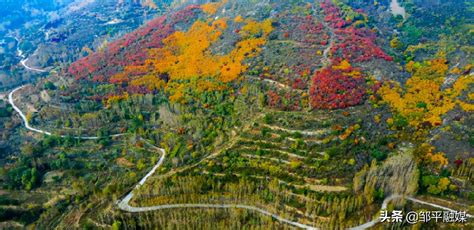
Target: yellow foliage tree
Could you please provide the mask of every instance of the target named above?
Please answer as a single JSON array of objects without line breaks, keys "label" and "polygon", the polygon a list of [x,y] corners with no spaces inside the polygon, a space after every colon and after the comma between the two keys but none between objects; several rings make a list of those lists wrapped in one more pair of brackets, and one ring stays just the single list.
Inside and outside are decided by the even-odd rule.
[{"label": "yellow foliage tree", "polygon": [[403,43],[397,38],[399,37],[394,37],[390,42],[390,46],[395,49],[399,49],[403,48]]},{"label": "yellow foliage tree", "polygon": [[216,14],[219,9],[220,8],[225,4],[227,3],[227,0],[222,0],[224,1],[216,2],[212,2],[201,5],[201,9],[206,13],[209,15],[213,15]]},{"label": "yellow foliage tree", "polygon": [[151,91],[155,90],[159,90],[163,88],[165,84],[165,82],[159,78],[154,75],[146,75],[135,79],[130,82],[130,85],[135,86],[143,86],[147,87],[147,89]]},{"label": "yellow foliage tree", "polygon": [[[249,67],[244,60],[255,57],[261,50],[261,46],[265,44],[269,35],[273,29],[271,20],[266,20],[259,22],[249,19],[239,19],[242,29],[239,34],[239,38],[232,50],[224,54],[216,54],[213,49],[222,35],[227,29],[229,21],[225,18],[219,19],[210,18],[206,21],[198,20],[186,31],[178,31],[170,35],[162,41],[163,47],[149,50],[149,57],[143,65],[125,67],[123,71],[112,77],[111,82],[117,84],[128,82],[132,86],[145,86],[150,90],[164,89],[169,95],[171,101],[185,103],[187,92],[197,93],[216,90],[226,90],[226,84],[235,80]],[[206,4],[203,8],[205,12],[212,13],[226,2],[222,2]],[[155,77],[166,73],[168,77],[166,82]]]},{"label": "yellow foliage tree", "polygon": [[441,152],[435,153],[435,147],[427,143],[423,143],[423,144],[415,149],[414,154],[419,163],[426,165],[431,165],[438,170],[448,165],[448,160],[445,156],[445,154]]},{"label": "yellow foliage tree", "polygon": [[423,79],[430,79],[439,81],[443,81],[449,69],[449,65],[447,64],[447,60],[443,58],[438,58],[440,59],[437,59],[426,61],[422,63],[411,61],[407,64],[406,68],[408,72],[412,73],[412,77],[417,77]]},{"label": "yellow foliage tree", "polygon": [[241,31],[240,32],[244,37],[251,36],[261,35],[265,37],[267,36],[273,31],[272,20],[268,19],[262,22],[258,22],[251,19],[247,19],[246,21],[245,19],[246,25],[243,26]]},{"label": "yellow foliage tree", "polygon": [[33,113],[32,112],[28,112],[26,116],[26,118],[27,122],[31,122],[33,117]]},{"label": "yellow foliage tree", "polygon": [[240,23],[244,22],[244,20],[242,16],[238,15],[239,16],[235,17],[234,22],[236,23]]},{"label": "yellow foliage tree", "polygon": [[126,91],[125,94],[120,95],[116,95],[108,97],[105,103],[106,107],[109,107],[111,104],[119,102],[123,100],[127,100],[129,99],[129,95]]},{"label": "yellow foliage tree", "polygon": [[346,60],[341,61],[338,65],[334,65],[332,68],[335,70],[347,70],[351,68],[352,67],[350,63]]},{"label": "yellow foliage tree", "polygon": [[[255,31],[263,32],[264,36],[259,38],[249,37],[238,42],[235,46],[233,50],[226,54],[220,55],[213,54],[210,49],[211,45],[217,41],[227,27],[227,23],[226,19],[219,19],[217,20],[204,22],[200,21],[195,22],[191,28],[185,32],[177,32],[171,35],[163,41],[164,45],[163,48],[155,49],[151,50],[149,64],[154,67],[153,72],[158,73],[168,73],[171,82],[178,81],[184,84],[188,83],[192,81],[197,81],[194,86],[198,92],[211,90],[222,89],[222,83],[230,82],[239,77],[242,72],[246,71],[248,67],[244,64],[244,60],[255,56],[261,51],[260,47],[265,44],[269,32],[268,25],[272,26],[266,21],[261,22],[249,21],[255,29]],[[175,84],[168,84],[165,88],[172,95],[171,99],[179,102],[184,94],[179,90],[173,89],[173,87],[183,88]],[[214,78],[217,80],[211,80],[208,78]]]},{"label": "yellow foliage tree", "polygon": [[407,81],[404,89],[397,83],[388,83],[381,87],[378,93],[382,98],[385,103],[389,104],[392,109],[397,113],[408,119],[410,125],[414,127],[421,128],[427,125],[434,126],[442,125],[442,116],[453,109],[456,105],[460,105],[464,110],[472,111],[472,104],[460,100],[459,97],[474,82],[472,76],[463,76],[459,78],[452,87],[443,90],[442,86],[445,80],[448,67],[445,60],[440,59],[421,63],[411,62],[407,64],[407,70],[412,73],[412,77]]}]

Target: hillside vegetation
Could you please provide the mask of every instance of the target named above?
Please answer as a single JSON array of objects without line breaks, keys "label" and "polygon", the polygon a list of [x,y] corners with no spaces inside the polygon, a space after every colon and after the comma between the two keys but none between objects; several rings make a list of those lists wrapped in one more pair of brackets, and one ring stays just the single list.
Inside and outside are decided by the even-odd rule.
[{"label": "hillside vegetation", "polygon": [[[175,3],[178,7],[151,20],[143,26],[63,68],[49,73],[49,77],[15,92],[14,101],[33,127],[53,133],[45,136],[22,129],[13,129],[21,124],[17,118],[7,121],[14,111],[0,102],[0,120],[5,121],[2,128],[16,130],[6,137],[14,143],[17,137],[25,141],[21,149],[4,162],[2,185],[8,193],[0,195],[3,201],[1,220],[10,226],[34,226],[40,228],[143,229],[153,228],[226,229],[292,229],[290,225],[246,209],[172,209],[133,213],[119,209],[117,203],[132,190],[134,195],[129,203],[133,207],[147,207],[178,204],[211,204],[248,205],[296,222],[325,229],[343,229],[358,226],[377,218],[382,204],[387,197],[401,195],[423,199],[472,214],[474,202],[473,172],[474,150],[473,123],[474,93],[472,30],[472,5],[467,1],[449,1],[428,6],[417,2],[405,1],[406,17],[392,15],[388,10],[389,1],[279,1],[223,1],[199,4]],[[380,223],[379,228],[459,228],[472,226],[472,221],[468,223],[421,223],[417,225]],[[389,208],[407,211],[433,208],[409,202],[389,202]],[[133,187],[161,158],[164,164],[140,186]],[[164,157],[157,147],[167,152]]]}]

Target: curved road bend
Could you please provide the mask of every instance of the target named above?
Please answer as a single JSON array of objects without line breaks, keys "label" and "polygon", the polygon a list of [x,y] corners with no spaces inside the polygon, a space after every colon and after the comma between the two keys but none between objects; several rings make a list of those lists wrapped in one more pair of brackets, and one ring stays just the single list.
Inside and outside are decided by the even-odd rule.
[{"label": "curved road bend", "polygon": [[[239,204],[169,204],[145,207],[132,207],[129,203],[134,196],[133,190],[122,199],[118,201],[117,204],[119,208],[124,211],[137,213],[140,212],[144,212],[168,209],[181,208],[203,208],[226,209],[234,208],[251,210],[271,217],[281,222],[304,229],[318,229],[318,228],[301,223],[289,220],[260,208],[254,206]],[[388,203],[395,200],[404,198],[413,202],[422,204],[449,211],[456,211],[446,207],[426,202],[410,197],[406,197],[402,195],[393,195],[386,198],[382,203],[381,210],[387,209]],[[162,154],[159,161],[152,169],[134,188],[138,188],[143,185],[150,176],[162,165],[166,155],[165,150],[157,147],[154,148],[158,149]],[[353,230],[360,230],[369,228],[374,226],[381,221],[379,216],[377,218],[364,224],[351,228]],[[467,214],[467,217],[472,218],[472,215]]]},{"label": "curved road bend", "polygon": [[[281,222],[300,228],[313,230],[318,228],[301,223],[289,220],[277,215],[257,207],[248,205],[238,204],[175,204],[161,205],[146,207],[133,207],[128,204],[133,197],[133,190],[125,196],[124,199],[117,201],[117,205],[121,210],[131,212],[143,212],[167,209],[182,208],[213,208],[226,209],[235,208],[251,210],[271,217]],[[48,135],[53,135],[49,132],[31,127],[23,112],[14,104],[13,96],[15,92],[23,88],[25,86],[20,86],[12,91],[8,96],[9,102],[17,113],[19,114],[23,121],[25,128],[31,131]],[[448,211],[455,211],[446,207],[439,205],[419,200],[412,197],[405,197],[401,195],[393,195],[386,198],[383,202],[381,209],[382,210],[386,209],[390,201],[397,199],[405,198],[413,202],[422,204]],[[146,183],[149,177],[153,175],[159,167],[163,164],[166,154],[164,149],[153,146],[155,149],[159,150],[162,154],[158,162],[139,182],[135,187],[136,189]],[[371,228],[381,221],[379,217],[362,225],[350,228],[355,230]],[[99,139],[99,137],[75,137],[76,139],[91,140]],[[467,214],[467,218],[473,218],[473,215]],[[110,137],[126,135],[124,134],[117,134]]]},{"label": "curved road bend", "polygon": [[43,73],[47,71],[43,69],[33,68],[35,67],[30,67],[25,63],[27,62],[29,58],[24,58],[26,59],[22,59],[20,62],[24,68],[28,69],[27,70],[39,72]]},{"label": "curved road bend", "polygon": [[47,71],[43,69],[33,68],[35,67],[30,67],[25,63],[27,62],[29,58],[26,57],[23,52],[20,48],[20,41],[17,37],[9,35],[8,37],[10,37],[16,40],[17,44],[17,55],[22,59],[20,62],[23,67],[28,70],[33,71],[40,72],[42,73]]},{"label": "curved road bend", "polygon": [[[9,103],[13,108],[20,116],[24,124],[25,128],[31,131],[38,133],[44,134],[49,136],[53,135],[52,133],[44,130],[39,129],[32,127],[27,119],[25,114],[15,105],[14,100],[14,93],[21,89],[25,87],[26,86],[20,86],[9,93],[8,97]],[[74,139],[87,140],[96,140],[100,139],[100,137],[92,136],[86,136],[82,137],[73,137]],[[126,134],[117,134],[113,135],[108,136],[110,137],[117,137],[125,135]],[[65,135],[64,135],[59,136],[63,138],[68,137]]]},{"label": "curved road bend", "polygon": [[[277,220],[300,228],[307,229],[319,229],[314,227],[300,223],[289,220],[275,214],[269,212],[260,208],[248,205],[236,204],[175,204],[161,205],[146,207],[133,207],[129,205],[130,200],[134,197],[133,190],[121,200],[116,203],[121,210],[125,211],[137,213],[138,212],[144,212],[160,210],[168,209],[183,208],[204,208],[225,209],[236,208],[241,209],[245,209],[257,212],[271,217]],[[164,149],[159,148],[155,147],[160,150],[162,154],[158,162],[147,175],[146,174],[134,188],[138,188],[143,185],[150,176],[162,165],[166,155],[166,153]]]}]

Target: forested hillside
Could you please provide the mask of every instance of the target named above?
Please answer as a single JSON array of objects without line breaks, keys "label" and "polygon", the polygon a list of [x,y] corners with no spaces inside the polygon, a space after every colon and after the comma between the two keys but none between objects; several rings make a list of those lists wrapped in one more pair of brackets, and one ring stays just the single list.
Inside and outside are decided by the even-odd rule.
[{"label": "forested hillside", "polygon": [[35,69],[44,69],[50,71],[54,69],[63,68],[71,62],[104,48],[108,42],[115,40],[133,30],[166,11],[173,1],[160,1],[153,4],[149,1],[120,1],[114,0],[96,1],[92,0],[82,1],[10,1],[4,0],[2,3],[0,29],[0,90],[9,89],[27,82],[33,82],[36,78],[46,76],[42,72],[25,68],[24,64]]},{"label": "forested hillside", "polygon": [[[468,1],[402,1],[403,14],[391,10],[389,1],[302,1],[224,1],[174,1],[167,12],[148,21],[139,28],[91,50],[83,49],[77,60],[46,72],[48,77],[4,95],[0,102],[0,119],[3,125],[2,139],[21,146],[18,150],[7,148],[2,163],[0,220],[5,227],[139,229],[167,228],[214,229],[286,229],[301,228],[344,229],[353,227],[396,228],[472,228],[472,218],[465,223],[379,223],[380,209],[411,211],[450,209],[474,213],[473,167],[474,155],[473,32],[473,5]],[[142,1],[139,5],[151,10],[162,7],[158,2]]]}]

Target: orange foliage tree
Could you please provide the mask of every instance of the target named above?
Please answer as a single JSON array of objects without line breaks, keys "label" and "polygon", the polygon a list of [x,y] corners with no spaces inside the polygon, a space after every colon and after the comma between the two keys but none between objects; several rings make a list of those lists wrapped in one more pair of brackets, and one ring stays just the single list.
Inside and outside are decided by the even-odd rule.
[{"label": "orange foliage tree", "polygon": [[216,14],[220,7],[221,8],[226,2],[227,4],[227,0],[223,0],[219,2],[212,2],[204,4],[201,7],[203,11],[209,15],[213,15]]},{"label": "orange foliage tree", "polygon": [[[261,51],[261,46],[265,44],[268,36],[272,29],[270,20],[259,22],[251,20],[244,20],[240,34],[240,38],[231,51],[225,54],[214,54],[212,50],[213,46],[227,29],[228,19],[210,19],[206,21],[196,21],[188,31],[179,31],[172,34],[163,40],[163,47],[149,50],[149,57],[142,66],[127,66],[125,70],[111,78],[121,83],[127,77],[131,77],[130,86],[147,86],[149,90],[157,90],[162,88],[169,93],[172,101],[183,101],[186,89],[190,87],[196,92],[216,90],[223,90],[226,83],[236,80],[249,67],[243,62],[247,59],[254,57]],[[163,73],[169,78],[165,81],[158,78]]]}]

